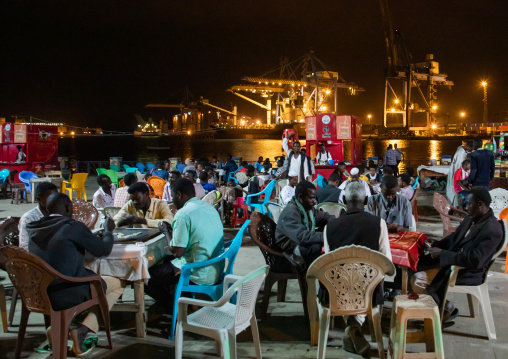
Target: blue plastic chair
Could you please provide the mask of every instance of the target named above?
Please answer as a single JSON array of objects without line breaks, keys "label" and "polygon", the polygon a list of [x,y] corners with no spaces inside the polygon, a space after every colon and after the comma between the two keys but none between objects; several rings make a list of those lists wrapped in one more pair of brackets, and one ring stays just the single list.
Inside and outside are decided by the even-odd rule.
[{"label": "blue plastic chair", "polygon": [[146,166],[147,166],[148,172],[149,172],[156,168],[156,166],[152,163],[148,162]]},{"label": "blue plastic chair", "polygon": [[[184,264],[181,268],[181,272],[179,281],[175,291],[172,324],[169,340],[174,338],[178,309],[178,301],[181,296],[182,292],[193,293],[193,297],[195,293],[200,293],[208,295],[214,302],[220,299],[223,293],[223,282],[226,275],[232,274],[234,263],[242,242],[244,232],[245,232],[251,220],[246,220],[233,240],[227,244],[225,244],[225,247],[230,246],[222,254],[215,258],[203,262],[199,262]],[[211,285],[201,285],[189,284],[190,280],[191,270],[202,267],[225,261],[227,258],[227,265],[219,276],[217,284]]]},{"label": "blue plastic chair", "polygon": [[317,178],[317,184],[319,188],[323,188],[327,185],[327,181],[325,179],[322,175],[318,174],[316,180]]},{"label": "blue plastic chair", "polygon": [[134,173],[139,169],[136,167],[129,167],[125,168],[124,166],[126,172],[129,173]]},{"label": "blue plastic chair", "polygon": [[115,165],[110,165],[110,169],[116,171],[114,172],[119,172],[120,170],[119,166]]},{"label": "blue plastic chair", "polygon": [[127,172],[127,168],[128,169],[131,167],[129,165],[125,164],[122,165],[125,171]]},{"label": "blue plastic chair", "polygon": [[136,166],[141,173],[145,173],[145,168],[146,168],[144,164],[140,162],[138,162],[137,161]]},{"label": "blue plastic chair", "polygon": [[415,180],[415,182],[412,187],[412,189],[416,189],[418,185],[419,177],[419,175]]},{"label": "blue plastic chair", "polygon": [[2,169],[0,172],[0,184],[5,184],[5,183],[8,178],[10,174],[10,171],[7,169]]},{"label": "blue plastic chair", "polygon": [[229,173],[228,181],[226,182],[228,182],[232,179],[237,185],[238,183],[238,181],[234,175],[234,174],[239,171],[244,167],[240,166],[237,170],[234,171]]},{"label": "blue plastic chair", "polygon": [[38,178],[38,176],[34,173],[30,171],[21,171],[18,176],[19,176],[20,181],[24,183],[27,194],[29,192],[31,192],[31,186],[30,179],[34,178]]},{"label": "blue plastic chair", "polygon": [[[251,207],[258,208],[259,212],[263,213],[261,214],[266,214],[266,210],[265,208],[270,199],[272,192],[274,189],[276,184],[276,180],[272,180],[265,188],[264,190],[258,193],[254,194],[247,195],[246,200],[246,204]],[[255,197],[259,197],[262,193],[263,194],[265,195],[264,199],[262,203],[251,203],[251,198]]]}]

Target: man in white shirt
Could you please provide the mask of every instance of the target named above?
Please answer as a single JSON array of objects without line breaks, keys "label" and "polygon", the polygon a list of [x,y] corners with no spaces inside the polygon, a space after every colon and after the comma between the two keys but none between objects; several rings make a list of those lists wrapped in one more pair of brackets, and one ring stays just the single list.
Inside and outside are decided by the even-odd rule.
[{"label": "man in white shirt", "polygon": [[[352,182],[346,187],[344,199],[347,209],[338,219],[333,219],[328,222],[326,230],[326,236],[325,251],[331,251],[345,246],[354,245],[361,245],[384,254],[391,261],[392,259],[389,242],[388,231],[386,221],[363,210],[367,202],[367,198],[364,186],[358,182]],[[344,319],[347,323],[346,334],[343,338],[345,350],[362,355],[368,353],[370,346],[363,335],[361,327],[365,320],[365,315],[357,315],[353,316],[345,316]],[[383,304],[383,289],[381,284],[376,287],[373,296],[373,305],[379,305]]]},{"label": "man in white shirt", "polygon": [[330,152],[325,149],[325,145],[323,143],[321,146],[321,151],[317,154],[316,159],[316,163],[319,165],[329,165],[329,161],[333,159],[332,158]]},{"label": "man in white shirt", "polygon": [[48,197],[54,193],[58,193],[58,189],[53,183],[49,182],[42,182],[37,186],[35,190],[35,194],[38,204],[38,206],[23,214],[20,220],[18,225],[19,235],[19,246],[24,249],[28,251],[28,245],[29,239],[26,226],[30,223],[35,222],[41,219],[46,216],[48,216],[48,212],[46,210],[46,202]]},{"label": "man in white shirt", "polygon": [[285,207],[291,200],[295,195],[295,188],[298,183],[298,176],[290,176],[292,177],[288,177],[288,185],[284,187],[283,188],[280,193],[280,197],[281,205]]},{"label": "man in white shirt", "polygon": [[112,183],[111,179],[107,175],[103,174],[98,176],[97,182],[100,187],[94,194],[93,199],[93,205],[97,208],[114,207],[114,200],[116,192],[116,187]]},{"label": "man in white shirt", "polygon": [[357,182],[363,185],[364,186],[367,197],[371,197],[371,192],[369,186],[366,181],[360,179],[360,176],[359,169],[355,167],[356,168],[352,168],[350,172],[351,178],[343,182],[339,187],[341,191],[339,198],[339,203],[343,203],[344,193],[345,195],[345,190],[350,183],[354,183]]},{"label": "man in white shirt", "polygon": [[287,171],[287,176],[298,176],[298,183],[304,180],[312,181],[312,177],[314,173],[314,168],[311,159],[305,155],[301,154],[300,151],[301,146],[299,141],[295,141],[293,144],[293,150],[289,151],[288,143],[288,139],[286,137],[283,141],[283,146],[285,150],[288,154],[288,158],[286,159],[282,168],[277,171],[277,175],[281,175],[283,172]]}]

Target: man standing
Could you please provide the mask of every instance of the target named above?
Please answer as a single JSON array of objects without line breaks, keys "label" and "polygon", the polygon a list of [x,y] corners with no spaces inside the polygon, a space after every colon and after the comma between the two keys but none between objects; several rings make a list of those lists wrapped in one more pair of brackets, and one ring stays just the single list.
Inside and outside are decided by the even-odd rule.
[{"label": "man standing", "polygon": [[398,166],[402,159],[403,154],[401,149],[399,149],[397,143],[395,143],[394,146],[394,151],[398,152],[397,153],[397,167],[396,176],[400,175],[399,174]]},{"label": "man standing", "polygon": [[311,181],[314,173],[311,159],[305,155],[301,154],[300,151],[301,146],[299,141],[295,141],[293,144],[293,150],[289,154],[288,158],[286,159],[282,168],[277,171],[279,175],[280,174],[287,170],[287,176],[298,176],[298,182],[304,181]]},{"label": "man standing", "polygon": [[[275,244],[278,250],[282,251],[287,259],[301,271],[303,271],[320,255],[323,244],[323,235],[322,230],[329,220],[334,217],[323,211],[318,211],[314,208],[317,203],[316,198],[316,188],[311,182],[303,181],[296,186],[295,194],[295,198],[291,200],[281,213],[277,225],[275,236]],[[322,231],[315,231],[319,227]]]},{"label": "man standing", "polygon": [[316,157],[316,163],[319,165],[329,165],[329,161],[333,159],[332,158],[330,152],[326,150],[325,145],[323,144],[321,144],[321,149],[317,156]]},{"label": "man standing", "polygon": [[384,159],[385,164],[393,169],[395,177],[396,176],[398,176],[398,163],[399,153],[393,149],[392,144],[390,144],[385,154]]},{"label": "man standing", "polygon": [[[171,192],[174,204],[178,210],[171,225],[172,230],[163,222],[158,228],[165,233],[171,255],[166,256],[163,262],[152,267],[149,270],[151,276],[146,287],[146,293],[151,296],[168,311],[172,311],[173,297],[172,289],[178,283],[181,267],[187,263],[202,262],[218,256],[224,251],[223,226],[219,214],[211,205],[196,198],[193,183],[187,179],[182,178],[173,183]],[[200,285],[211,285],[217,282],[221,269],[220,262],[216,264],[192,270],[190,280],[194,283]]]},{"label": "man standing", "polygon": [[340,198],[341,190],[338,188],[339,186],[340,177],[338,173],[332,172],[328,179],[328,184],[324,187],[317,190],[317,202],[320,203],[327,202],[331,202],[338,203]]},{"label": "man standing", "polygon": [[111,179],[107,175],[103,174],[97,177],[97,184],[101,187],[94,193],[93,200],[93,204],[96,208],[100,208],[102,209],[106,207],[110,207],[114,206],[114,202],[116,191],[116,187],[112,183]]},{"label": "man standing", "polygon": [[367,210],[370,214],[380,217],[386,221],[389,232],[395,232],[408,231],[412,223],[412,209],[411,204],[408,199],[401,195],[397,194],[398,190],[398,182],[396,177],[389,175],[385,175],[381,182],[381,193],[373,195],[368,199]]},{"label": "man standing", "polygon": [[[442,303],[444,295],[448,282],[452,265],[464,267],[458,274],[456,285],[474,286],[479,285],[483,282],[494,254],[500,247],[504,240],[503,225],[496,219],[490,206],[491,197],[487,189],[481,186],[472,188],[467,198],[467,209],[469,216],[465,217],[455,232],[439,241],[432,241],[429,250],[429,254],[421,257],[418,263],[418,271],[410,278],[414,293],[427,293],[432,295],[438,304]],[[458,315],[453,305],[446,305],[444,319]]]},{"label": "man standing", "polygon": [[168,181],[165,185],[163,192],[162,200],[166,201],[167,202],[172,202],[171,191],[171,187],[174,182],[181,177],[180,172],[178,171],[171,171],[169,174]]},{"label": "man standing", "polygon": [[117,189],[115,194],[114,203],[114,207],[118,207],[120,208],[124,206],[129,200],[130,196],[128,192],[128,188],[133,184],[137,182],[137,176],[133,173],[127,173],[124,178],[124,182],[125,186]]},{"label": "man standing", "polygon": [[16,147],[18,151],[16,158],[16,163],[26,162],[26,154],[23,152],[22,147],[21,145],[17,145]]},{"label": "man standing", "polygon": [[478,137],[479,138],[475,138],[473,143],[474,151],[471,156],[471,168],[470,179],[469,181],[472,186],[482,186],[489,190],[490,186],[490,181],[494,178],[495,170],[495,166],[493,153],[489,150],[482,149],[482,139]]},{"label": "man standing", "polygon": [[36,187],[35,191],[35,195],[37,200],[38,206],[23,214],[23,215],[20,219],[18,226],[19,234],[19,247],[28,250],[29,240],[28,234],[26,226],[30,223],[35,222],[49,215],[46,209],[47,198],[53,194],[58,193],[58,189],[53,183],[49,182],[42,182]]},{"label": "man standing", "polygon": [[454,183],[453,179],[455,174],[458,169],[462,168],[462,162],[467,159],[467,154],[472,150],[473,146],[473,142],[467,142],[467,144],[462,146],[462,145],[458,147],[453,157],[448,174],[447,179],[446,191],[446,195],[448,199],[453,206],[457,206],[459,204],[456,198],[454,187]]},{"label": "man standing", "polygon": [[[364,211],[364,207],[367,202],[365,187],[361,184],[357,182],[353,182],[346,187],[344,201],[347,207],[347,211],[343,213],[338,219],[331,219],[328,223],[326,230],[328,249],[332,251],[339,248],[350,245],[360,245],[380,252],[386,256],[390,261],[392,258],[389,243],[387,226],[385,220],[370,214]],[[365,315],[357,315],[344,318],[347,324],[346,333],[348,336],[343,338],[345,350],[363,355],[369,351],[370,345],[364,337],[362,332],[361,327],[365,320]],[[373,306],[383,304],[383,289],[381,284],[376,287],[373,298]]]},{"label": "man standing", "polygon": [[[114,241],[112,233],[115,227],[113,220],[107,216],[105,222],[104,235],[100,237],[94,234],[82,222],[72,220],[73,206],[68,196],[62,193],[54,193],[47,200],[47,209],[50,216],[26,225],[29,237],[29,251],[38,256],[63,275],[74,277],[87,277],[96,273],[84,267],[85,251],[98,257],[110,255]],[[85,302],[91,298],[89,283],[81,284],[52,283],[48,288],[48,295],[53,309],[58,311],[67,309]],[[99,328],[97,317],[98,307],[92,307],[85,319],[77,328],[70,331],[70,336],[73,341],[73,351],[78,356],[82,356],[91,350],[95,346],[95,342],[88,347],[83,345],[88,332],[97,332]],[[107,301],[110,308],[114,305],[124,290],[126,284],[119,279],[112,277],[102,277]]]},{"label": "man standing", "polygon": [[165,221],[170,224],[173,219],[173,215],[166,201],[155,198],[150,198],[149,193],[149,189],[146,183],[138,182],[131,185],[128,190],[130,197],[130,199],[115,216],[114,220],[117,226],[131,226],[134,228],[157,228],[161,221]]}]

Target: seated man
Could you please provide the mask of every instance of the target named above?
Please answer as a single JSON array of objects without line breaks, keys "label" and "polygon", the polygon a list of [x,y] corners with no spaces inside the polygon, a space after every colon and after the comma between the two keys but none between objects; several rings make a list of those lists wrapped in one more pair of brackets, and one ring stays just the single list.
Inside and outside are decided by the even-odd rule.
[{"label": "seated man", "polygon": [[[379,158],[377,162],[376,170],[380,175],[381,180],[384,174],[385,176],[385,174],[384,170],[389,167],[384,164],[384,160],[383,158]],[[392,175],[394,174],[392,173],[391,173]]]},{"label": "seated man", "polygon": [[279,196],[280,196],[280,201],[282,205],[282,206],[286,206],[292,199],[295,195],[295,188],[298,183],[298,176],[288,176],[288,185],[282,188],[282,189]]},{"label": "seated man", "polygon": [[167,181],[168,177],[168,173],[166,169],[165,170],[164,162],[160,161],[159,160],[156,164],[156,168],[151,171],[151,175],[154,176],[161,178]]},{"label": "seated man", "polygon": [[219,187],[219,183],[216,177],[215,172],[213,168],[207,166],[205,169],[208,174],[208,183],[209,183],[217,187],[218,185]]},{"label": "seated man", "polygon": [[195,171],[191,170],[190,170],[186,172],[185,171],[184,177],[192,182],[195,188],[196,196],[198,199],[202,199],[206,194],[204,189],[202,185],[200,183],[196,183],[195,181],[196,175]]},{"label": "seated man", "polygon": [[128,191],[128,188],[133,184],[137,182],[137,176],[133,173],[127,173],[124,178],[124,182],[125,186],[117,189],[116,192],[114,200],[114,207],[122,207],[127,203],[130,198]]},{"label": "seated man", "polygon": [[328,179],[328,184],[324,187],[317,190],[317,199],[318,203],[331,202],[338,203],[341,191],[338,187],[339,186],[340,176],[337,172],[332,172]]},{"label": "seated man", "polygon": [[112,183],[111,179],[107,175],[103,174],[97,177],[97,184],[101,187],[94,193],[93,200],[93,205],[97,208],[102,208],[114,206],[114,200],[116,192],[116,187]]},{"label": "seated man", "polygon": [[[328,223],[326,231],[329,251],[350,245],[361,245],[380,252],[385,255],[388,259],[392,260],[389,242],[387,226],[385,220],[363,211],[367,202],[367,198],[364,186],[356,181],[348,185],[345,191],[344,202],[347,207],[347,211],[343,213],[338,219],[331,219]],[[355,315],[348,318],[344,318],[348,326],[346,329],[346,337],[343,337],[344,345],[344,349],[350,352],[355,352],[361,355],[367,354],[371,346],[365,339],[362,332],[361,327],[365,320],[365,315]],[[383,290],[380,283],[375,290],[373,300],[373,306],[383,304]]]},{"label": "seated man", "polygon": [[[47,200],[47,210],[50,216],[26,225],[29,237],[29,251],[41,258],[61,274],[73,277],[87,277],[96,273],[84,267],[85,251],[97,257],[110,255],[113,245],[113,232],[115,225],[111,218],[106,218],[104,233],[102,237],[95,235],[82,223],[72,219],[73,207],[72,203],[68,196],[62,193],[54,193]],[[64,310],[80,304],[91,298],[89,283],[79,284],[51,283],[48,288],[48,294],[53,310]],[[89,346],[83,345],[88,332],[97,332],[99,328],[97,317],[98,307],[92,307],[85,319],[77,328],[70,331],[70,336],[73,341],[73,351],[78,356],[82,356],[92,349],[96,342]],[[110,309],[124,291],[125,283],[117,278],[104,276],[103,286]]]},{"label": "seated man", "polygon": [[458,196],[459,196],[463,199],[458,201],[462,207],[465,208],[465,199],[469,193],[468,191],[470,187],[468,183],[468,172],[471,167],[471,162],[468,158],[462,162],[462,167],[457,170],[454,175],[453,181],[454,185],[454,189]]},{"label": "seated man", "polygon": [[270,162],[269,158],[266,158],[261,167],[258,169],[260,173],[260,175],[267,176],[269,176],[270,179],[273,178],[272,171],[272,166]]},{"label": "seated man", "polygon": [[[275,242],[276,250],[283,252],[286,258],[301,271],[305,271],[308,266],[321,254],[323,243],[323,229],[330,219],[334,217],[323,211],[317,211],[315,207],[317,203],[316,198],[316,187],[311,182],[305,181],[301,181],[296,187],[295,196],[284,209],[281,213],[277,225],[275,236]],[[316,232],[316,228],[322,229]]]},{"label": "seated man", "polygon": [[345,181],[347,180],[350,175],[351,174],[347,171],[346,166],[344,162],[339,162],[336,169],[335,168],[334,173],[337,173],[339,176],[339,186]]},{"label": "seated man", "polygon": [[[431,294],[438,305],[443,301],[444,292],[447,288],[451,265],[466,267],[459,271],[456,284],[470,286],[480,285],[483,281],[494,254],[500,247],[504,240],[503,226],[495,217],[490,207],[491,197],[488,190],[484,187],[479,186],[472,188],[467,197],[467,210],[470,215],[465,217],[455,232],[440,240],[430,242],[429,254],[421,257],[418,263],[417,272],[411,278],[412,289],[416,293],[426,293]],[[458,310],[452,305],[446,305],[443,320],[452,319],[458,315]]]},{"label": "seated man", "polygon": [[408,231],[412,223],[412,208],[409,200],[403,196],[398,194],[398,182],[396,177],[385,174],[381,182],[381,193],[373,195],[368,199],[367,210],[370,214],[380,217],[386,221],[389,232],[394,232]]},{"label": "seated man", "polygon": [[212,191],[217,190],[217,188],[212,184],[208,183],[209,177],[209,175],[207,171],[204,170],[199,174],[200,184],[203,188],[205,192],[205,194],[207,194]]},{"label": "seated man", "polygon": [[[211,205],[196,198],[193,184],[187,179],[179,179],[172,185],[172,197],[178,211],[175,216],[172,225],[172,239],[170,233],[171,231],[165,223],[160,225],[159,229],[166,234],[170,251],[172,255],[166,256],[163,262],[154,266],[149,269],[150,277],[148,284],[145,288],[147,294],[151,296],[168,311],[172,312],[173,298],[172,288],[178,283],[181,267],[187,263],[202,262],[218,256],[224,251],[223,226],[219,214]],[[217,282],[221,268],[221,263],[192,270],[190,279],[193,283],[203,285],[211,285]]]},{"label": "seated man", "polygon": [[368,179],[371,185],[379,184],[381,177],[380,173],[376,171],[376,167],[372,166],[369,168],[369,172],[366,176]]},{"label": "seated man", "polygon": [[38,206],[37,206],[25,213],[23,215],[20,219],[18,226],[19,234],[19,247],[28,250],[29,243],[29,239],[27,229],[27,224],[38,221],[43,218],[48,216],[49,214],[46,209],[47,198],[51,195],[59,192],[57,187],[53,183],[49,182],[43,182],[38,184],[35,190],[35,195],[37,200]]},{"label": "seated man", "polygon": [[342,183],[339,187],[341,191],[339,198],[339,203],[343,203],[343,198],[345,191],[345,190],[350,183],[354,183],[356,182],[360,183],[364,186],[367,196],[370,197],[371,193],[369,185],[366,181],[360,178],[361,177],[359,169],[355,167],[356,168],[352,168],[350,174],[351,174],[350,179],[347,180]]},{"label": "seated man", "polygon": [[[248,190],[242,189],[245,194],[248,195],[259,193],[261,191],[259,183],[259,178],[255,175],[255,171],[254,166],[250,165],[245,166],[247,178],[249,179],[245,182],[240,184],[240,187],[245,188],[246,186]],[[258,200],[259,196],[255,196],[251,198],[251,203],[258,203]]]},{"label": "seated man", "polygon": [[180,172],[178,171],[170,171],[169,174],[168,181],[165,185],[163,192],[162,199],[163,200],[167,202],[172,202],[171,191],[171,187],[174,182],[178,179],[181,178]]},{"label": "seated man", "polygon": [[403,173],[398,180],[398,182],[400,189],[400,194],[407,198],[410,202],[413,197],[414,191],[410,185],[411,181],[411,177],[408,173]]},{"label": "seated man", "polygon": [[151,198],[150,199],[148,185],[142,182],[138,182],[131,185],[128,190],[130,197],[130,199],[115,216],[114,220],[117,226],[131,226],[134,228],[157,228],[159,223],[162,221],[166,221],[170,224],[173,219],[173,215],[166,201],[155,198]]}]

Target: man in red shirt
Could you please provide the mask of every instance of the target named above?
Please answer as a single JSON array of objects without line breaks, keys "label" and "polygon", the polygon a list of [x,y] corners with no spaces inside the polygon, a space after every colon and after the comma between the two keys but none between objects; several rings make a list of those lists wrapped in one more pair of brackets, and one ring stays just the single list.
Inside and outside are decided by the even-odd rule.
[{"label": "man in red shirt", "polygon": [[457,194],[462,197],[462,201],[460,201],[461,207],[465,207],[463,203],[465,199],[469,193],[469,185],[467,182],[468,176],[468,172],[471,167],[471,162],[468,158],[462,162],[462,167],[455,172],[453,181],[454,185],[454,189]]}]

